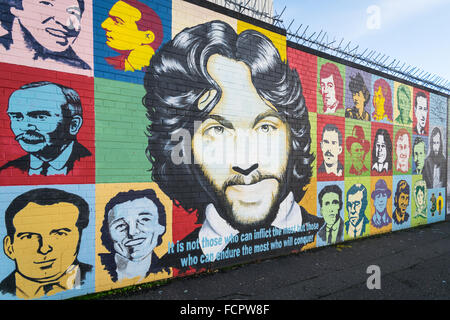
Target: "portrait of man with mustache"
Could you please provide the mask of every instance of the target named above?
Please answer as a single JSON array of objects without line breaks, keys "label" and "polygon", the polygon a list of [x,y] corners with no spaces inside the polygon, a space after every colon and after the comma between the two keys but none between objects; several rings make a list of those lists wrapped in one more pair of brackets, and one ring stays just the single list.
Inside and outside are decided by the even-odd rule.
[{"label": "portrait of man with mustache", "polygon": [[4,13],[5,15],[4,29],[7,30],[6,34],[0,37],[0,53],[7,55],[15,55],[31,61],[43,61],[48,60],[61,63],[64,65],[78,69],[91,70],[91,67],[79,57],[72,47],[81,32],[81,21],[85,8],[85,0],[54,0],[50,1],[28,0],[6,0],[9,11]]},{"label": "portrait of man with mustache", "polygon": [[76,137],[83,123],[82,107],[80,97],[75,90],[59,84],[44,81],[27,84],[14,91],[9,98],[7,113],[10,119],[10,127],[21,148],[29,154],[8,162],[0,167],[0,172],[9,168],[17,169],[30,175],[40,175],[44,176],[65,175],[72,171],[80,159],[91,156],[91,152],[77,141]]},{"label": "portrait of man with mustache", "polygon": [[[194,246],[195,250],[166,254],[165,263],[179,269],[183,269],[179,262],[189,254],[209,263],[221,263],[222,254],[228,250],[239,250],[243,243],[227,243],[226,239],[260,231],[270,233],[290,229],[302,236],[309,236],[311,241],[324,222],[299,205],[312,175],[312,163],[310,127],[306,106],[298,73],[282,61],[278,50],[266,36],[254,30],[246,30],[238,35],[230,25],[221,21],[213,21],[185,29],[156,53],[144,79],[144,83],[147,93],[143,100],[147,110],[149,138],[147,154],[152,166],[152,179],[175,204],[189,213],[196,214],[199,226],[181,240],[180,244]],[[266,250],[267,236],[250,242],[260,249],[259,255],[280,253],[275,250]],[[174,151],[186,159],[180,163],[173,162]],[[300,233],[302,225],[316,226]],[[286,249],[300,249],[306,242]],[[182,140],[172,138],[183,131]],[[247,257],[235,255],[235,262]],[[201,261],[192,267],[200,266]]]},{"label": "portrait of man with mustache", "polygon": [[322,138],[320,143],[320,147],[323,155],[323,161],[318,170],[319,173],[332,175],[340,177],[343,175],[344,166],[339,160],[339,156],[343,151],[343,138],[342,134],[338,128],[335,124],[326,124],[322,131]]}]

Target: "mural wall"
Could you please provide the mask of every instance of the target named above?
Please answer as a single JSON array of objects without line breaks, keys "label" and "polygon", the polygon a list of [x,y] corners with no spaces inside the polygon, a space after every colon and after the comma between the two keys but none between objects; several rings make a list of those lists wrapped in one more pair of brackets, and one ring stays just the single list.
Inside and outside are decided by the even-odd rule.
[{"label": "mural wall", "polygon": [[60,299],[188,274],[267,257],[314,248],[445,220],[448,168],[447,129],[449,97],[287,42],[285,31],[225,9],[213,11],[208,1],[128,0],[101,1],[81,0],[9,0],[1,2],[0,49],[0,235],[3,240],[3,251],[0,255],[0,299]]}]

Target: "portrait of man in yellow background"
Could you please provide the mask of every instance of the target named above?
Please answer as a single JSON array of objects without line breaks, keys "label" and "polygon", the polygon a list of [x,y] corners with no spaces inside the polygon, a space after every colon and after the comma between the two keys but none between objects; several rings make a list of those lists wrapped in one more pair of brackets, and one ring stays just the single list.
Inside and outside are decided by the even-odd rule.
[{"label": "portrait of man in yellow background", "polygon": [[97,290],[108,288],[113,288],[167,278],[171,275],[171,270],[159,264],[159,259],[168,249],[168,241],[172,239],[172,202],[159,188],[155,183],[135,183],[131,184],[120,183],[116,184],[101,184],[96,187],[96,210],[102,214],[96,214],[96,286]]},{"label": "portrait of man in yellow background", "polygon": [[114,57],[106,57],[105,60],[116,69],[133,72],[137,70],[141,70],[149,65],[151,58],[162,42],[163,36],[163,30],[161,21],[158,15],[148,6],[136,0],[120,0],[113,5],[108,14],[108,17],[102,22],[101,27],[105,30],[106,36],[106,44],[121,55]]}]

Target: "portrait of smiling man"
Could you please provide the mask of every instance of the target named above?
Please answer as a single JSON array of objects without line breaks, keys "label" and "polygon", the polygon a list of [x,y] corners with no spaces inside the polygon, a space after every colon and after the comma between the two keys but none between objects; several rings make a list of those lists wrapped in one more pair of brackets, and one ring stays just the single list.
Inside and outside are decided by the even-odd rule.
[{"label": "portrait of smiling man", "polygon": [[151,273],[156,273],[164,269],[159,265],[159,257],[152,251],[162,243],[162,237],[166,231],[166,215],[164,207],[157,197],[155,192],[151,189],[146,190],[132,190],[125,192],[120,192],[109,201],[105,207],[105,214],[101,231],[101,239],[104,246],[110,253],[100,254],[101,261],[114,282],[137,277],[143,279]]},{"label": "portrait of smiling man", "polygon": [[17,197],[11,202],[5,212],[5,224],[7,233],[3,241],[4,254],[15,263],[15,270],[0,283],[0,292],[13,295],[23,299],[33,299],[80,287],[84,282],[87,272],[92,271],[92,266],[78,261],[82,232],[87,226],[89,222],[89,204],[78,195],[57,189],[42,188],[28,191]]},{"label": "portrait of smiling man", "polygon": [[[310,128],[307,111],[298,74],[282,61],[278,51],[267,37],[255,30],[247,30],[238,35],[228,24],[220,21],[213,21],[184,30],[156,53],[144,80],[147,93],[144,99],[149,120],[149,142],[147,153],[153,167],[152,178],[169,197],[188,212],[195,212],[201,225],[183,239],[184,243],[206,239],[220,239],[264,228],[292,229],[299,230],[304,223],[315,224],[317,228],[303,234],[314,236],[324,220],[310,214],[298,204],[302,198],[312,175],[312,162]],[[210,262],[215,261],[218,254],[231,245],[221,240],[221,245],[209,246],[201,240],[197,255],[208,255]],[[177,164],[172,161],[175,147],[182,145],[175,151],[187,160]],[[173,260],[167,263],[177,264],[177,254],[172,254]],[[176,136],[184,132],[182,143]]]},{"label": "portrait of smiling man", "polygon": [[91,67],[76,54],[72,47],[79,35],[82,27],[81,22],[82,17],[85,10],[85,0],[7,0],[10,9],[8,15],[11,15],[12,23],[8,26],[9,32],[0,39],[0,53],[3,54],[20,56],[20,59],[28,59],[36,61],[41,61],[48,60],[61,63],[65,65],[79,69],[91,70]]}]

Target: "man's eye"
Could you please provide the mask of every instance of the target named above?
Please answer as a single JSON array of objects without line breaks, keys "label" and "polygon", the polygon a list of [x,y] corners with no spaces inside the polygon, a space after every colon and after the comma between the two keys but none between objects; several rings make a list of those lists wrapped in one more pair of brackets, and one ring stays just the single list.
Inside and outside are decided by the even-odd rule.
[{"label": "man's eye", "polygon": [[53,4],[51,2],[47,1],[40,1],[40,5],[41,4],[48,6],[53,6]]},{"label": "man's eye", "polygon": [[276,130],[276,127],[272,125],[266,124],[261,125],[258,129],[260,131],[264,133],[268,133],[274,130]]},{"label": "man's eye", "polygon": [[12,120],[19,121],[23,120],[23,115],[19,114],[10,114],[10,119]]},{"label": "man's eye", "polygon": [[25,239],[27,240],[32,239],[34,235],[32,234],[25,234],[19,237],[21,240]]},{"label": "man's eye", "polygon": [[139,220],[138,218],[138,223],[141,225],[145,225],[147,223],[151,221],[151,219],[149,218],[140,218]]},{"label": "man's eye", "polygon": [[215,126],[209,127],[205,132],[205,134],[215,137],[213,136],[219,136],[224,134],[225,130],[224,126],[216,125]]},{"label": "man's eye", "polygon": [[127,225],[123,223],[121,224],[119,224],[114,227],[115,230],[120,232],[124,231],[127,227]]}]

